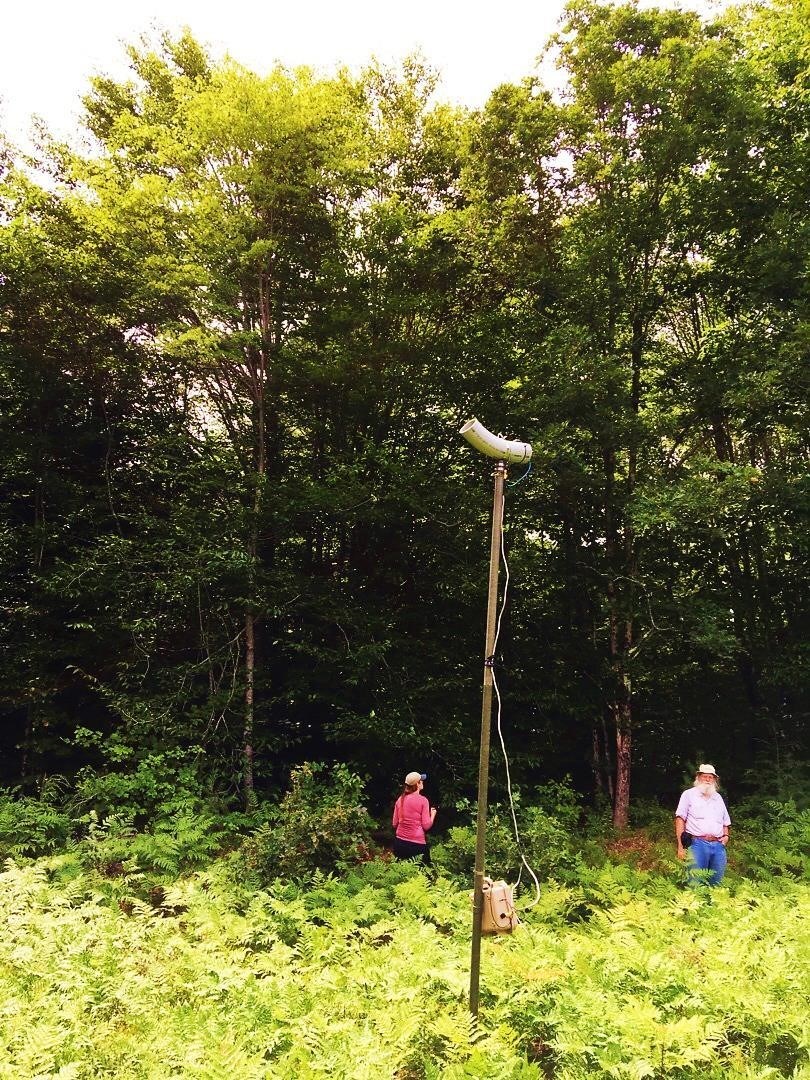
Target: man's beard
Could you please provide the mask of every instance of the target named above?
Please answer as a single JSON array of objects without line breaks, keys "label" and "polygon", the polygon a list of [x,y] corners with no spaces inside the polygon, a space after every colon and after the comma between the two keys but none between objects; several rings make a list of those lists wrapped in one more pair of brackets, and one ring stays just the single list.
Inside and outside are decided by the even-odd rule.
[{"label": "man's beard", "polygon": [[702,794],[705,796],[712,794],[716,789],[715,783],[711,782],[701,782],[696,780],[693,786]]}]

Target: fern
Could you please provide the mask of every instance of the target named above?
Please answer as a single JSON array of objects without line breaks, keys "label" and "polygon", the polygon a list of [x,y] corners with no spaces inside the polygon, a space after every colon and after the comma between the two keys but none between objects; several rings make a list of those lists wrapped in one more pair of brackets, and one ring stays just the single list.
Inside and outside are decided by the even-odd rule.
[{"label": "fern", "polygon": [[[321,874],[310,889],[283,882],[250,897],[234,885],[226,862],[164,884],[157,904],[135,872],[106,881],[72,855],[26,864],[8,862],[0,880],[0,1080],[115,1076],[126,1080],[333,1076],[341,1080],[415,1080],[511,1077],[522,1080],[652,1076],[684,1080],[767,1077],[802,1078],[808,1074],[807,972],[810,968],[810,890],[800,882],[739,884],[735,891],[715,890],[710,903],[693,893],[661,892],[627,868],[589,871],[578,886],[549,887],[516,933],[482,942],[481,1014],[474,1024],[467,1011],[470,922],[469,889],[410,867],[361,867],[343,880]],[[103,828],[99,844],[116,840]],[[180,834],[167,829],[160,845]]]}]

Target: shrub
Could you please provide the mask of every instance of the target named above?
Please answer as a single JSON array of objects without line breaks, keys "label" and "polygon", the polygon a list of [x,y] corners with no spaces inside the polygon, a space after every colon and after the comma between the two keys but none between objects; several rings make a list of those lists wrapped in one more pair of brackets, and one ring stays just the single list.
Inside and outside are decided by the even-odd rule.
[{"label": "shrub", "polygon": [[630,812],[630,825],[636,828],[643,828],[652,839],[674,841],[674,806],[663,805],[656,800],[640,798],[632,802]]},{"label": "shrub", "polygon": [[129,818],[113,815],[99,823],[94,811],[90,812],[86,838],[79,845],[78,850],[82,865],[107,877],[116,877],[141,872],[172,876],[206,865],[217,853],[221,845],[221,835],[216,817],[202,811],[193,813],[186,810],[158,821],[151,830],[135,831]]},{"label": "shrub", "polygon": [[68,815],[45,801],[30,797],[18,797],[9,792],[0,793],[0,859],[26,857],[35,857],[56,852],[66,843],[71,831],[71,821]]},{"label": "shrub", "polygon": [[155,820],[162,814],[170,813],[180,804],[187,807],[190,802],[199,803],[201,787],[196,767],[190,756],[198,752],[199,748],[192,747],[149,754],[134,762],[122,757],[109,771],[101,772],[87,765],[79,771],[70,803],[77,816],[94,811],[99,821],[114,815],[129,818],[139,826]]},{"label": "shrub", "polygon": [[[524,807],[517,792],[514,797],[520,847],[516,841],[510,808],[501,804],[490,806],[487,817],[486,863],[497,876],[517,877],[522,867],[521,852],[538,877],[566,878],[580,866],[577,824],[580,812],[576,794],[564,783],[551,782],[534,792],[534,805]],[[473,871],[476,842],[476,827],[472,825],[451,827],[442,843],[433,847],[432,858],[436,866],[452,875],[468,878]],[[470,803],[458,803],[457,809],[466,813],[471,821],[475,818],[475,806]]]},{"label": "shrub", "polygon": [[363,781],[343,764],[329,767],[321,763],[305,763],[292,770],[290,788],[279,805],[270,812],[268,822],[259,827],[243,844],[242,857],[264,883],[278,877],[306,878],[318,870],[325,872],[340,870],[364,860],[372,851],[371,835],[373,822],[362,803]]},{"label": "shrub", "polygon": [[735,818],[732,850],[734,859],[742,871],[757,877],[783,876],[810,879],[810,809],[799,809],[792,799],[785,802],[768,801],[757,807],[757,816],[750,818],[740,815],[739,829]]},{"label": "shrub", "polygon": [[582,817],[582,796],[574,789],[570,775],[566,775],[561,781],[551,780],[535,788],[532,793],[531,802],[537,809],[553,819],[565,829],[573,833],[579,828]]}]

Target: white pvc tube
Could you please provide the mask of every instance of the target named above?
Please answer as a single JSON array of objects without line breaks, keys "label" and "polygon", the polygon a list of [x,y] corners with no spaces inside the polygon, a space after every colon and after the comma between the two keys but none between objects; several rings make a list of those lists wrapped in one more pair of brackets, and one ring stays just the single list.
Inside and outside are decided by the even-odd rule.
[{"label": "white pvc tube", "polygon": [[476,449],[488,456],[513,464],[528,462],[532,454],[532,448],[530,444],[519,441],[505,439],[495,435],[486,429],[477,419],[473,418],[465,423],[460,430],[460,434]]}]

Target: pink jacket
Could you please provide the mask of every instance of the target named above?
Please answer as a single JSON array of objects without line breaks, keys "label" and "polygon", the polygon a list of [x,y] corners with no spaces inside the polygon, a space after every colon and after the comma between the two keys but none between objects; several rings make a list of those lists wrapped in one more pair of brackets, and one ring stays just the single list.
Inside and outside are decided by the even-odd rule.
[{"label": "pink jacket", "polygon": [[431,828],[432,821],[428,799],[417,791],[402,796],[395,802],[392,821],[396,836],[400,839],[419,844],[426,844],[425,832]]}]

